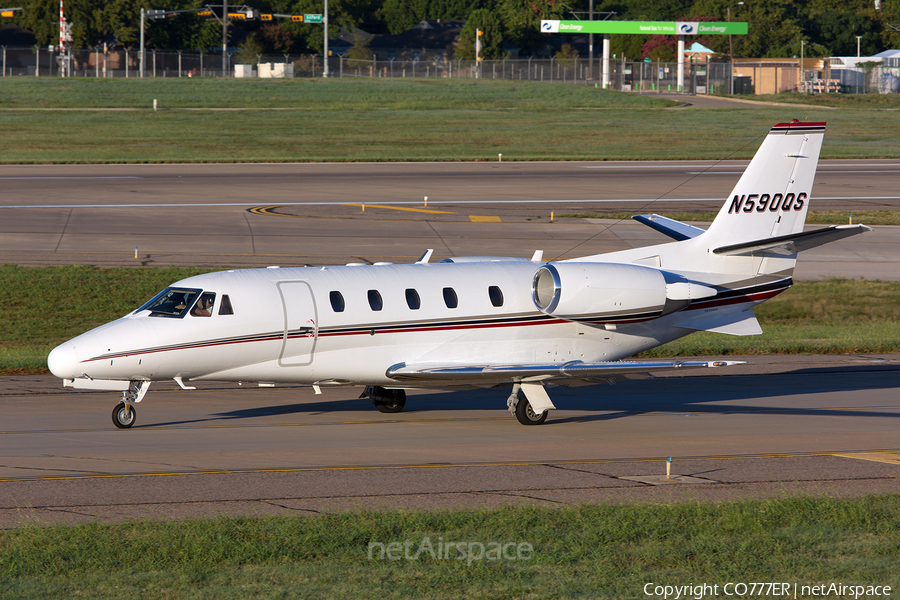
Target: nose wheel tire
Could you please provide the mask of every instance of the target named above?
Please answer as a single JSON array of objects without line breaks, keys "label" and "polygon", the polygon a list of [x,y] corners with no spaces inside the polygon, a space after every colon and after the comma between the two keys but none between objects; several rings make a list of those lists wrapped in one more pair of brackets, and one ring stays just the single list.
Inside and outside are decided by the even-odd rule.
[{"label": "nose wheel tire", "polygon": [[516,405],[516,416],[518,421],[524,425],[540,425],[546,421],[549,411],[545,411],[538,415],[533,409],[529,401],[525,398],[520,396],[517,404]]},{"label": "nose wheel tire", "polygon": [[124,402],[120,402],[114,409],[112,413],[112,420],[116,427],[121,429],[130,428],[134,423],[136,419],[136,411],[134,406],[127,406]]}]

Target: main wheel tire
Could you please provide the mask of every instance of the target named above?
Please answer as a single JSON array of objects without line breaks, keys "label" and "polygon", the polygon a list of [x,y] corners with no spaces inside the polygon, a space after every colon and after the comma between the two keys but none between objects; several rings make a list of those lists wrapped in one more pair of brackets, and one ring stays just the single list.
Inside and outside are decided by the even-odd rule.
[{"label": "main wheel tire", "polygon": [[394,390],[388,390],[380,387],[376,387],[373,401],[378,411],[385,413],[397,413],[402,411],[405,405],[406,395],[405,390],[400,389]]},{"label": "main wheel tire", "polygon": [[520,396],[516,408],[516,416],[518,421],[524,425],[540,425],[546,421],[549,411],[545,411],[539,415],[535,412],[527,398]]},{"label": "main wheel tire", "polygon": [[121,429],[130,428],[134,423],[136,419],[136,411],[133,406],[129,407],[124,402],[120,402],[114,409],[112,413],[112,420],[116,427]]}]

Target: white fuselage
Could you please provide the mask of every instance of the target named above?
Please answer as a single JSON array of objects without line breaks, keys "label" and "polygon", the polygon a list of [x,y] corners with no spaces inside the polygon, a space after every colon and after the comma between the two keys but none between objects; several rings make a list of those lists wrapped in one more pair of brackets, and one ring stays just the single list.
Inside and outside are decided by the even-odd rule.
[{"label": "white fuselage", "polygon": [[[149,310],[139,310],[60,345],[49,360],[54,373],[69,378],[132,380],[194,379],[332,384],[398,385],[385,374],[388,368],[398,363],[468,365],[481,361],[492,364],[560,364],[575,360],[587,362],[619,360],[689,332],[670,326],[667,316],[636,324],[615,316],[591,324],[558,318],[538,311],[532,299],[532,280],[543,263],[516,258],[455,263],[254,269],[212,273],[184,279],[170,286],[217,294],[210,316],[196,317],[186,311],[181,317],[153,316]],[[226,294],[234,314],[217,314]],[[339,293],[344,309],[337,312],[331,298]],[[374,292],[381,299],[379,311],[369,301]],[[418,308],[411,308],[409,294],[418,299]]]}]

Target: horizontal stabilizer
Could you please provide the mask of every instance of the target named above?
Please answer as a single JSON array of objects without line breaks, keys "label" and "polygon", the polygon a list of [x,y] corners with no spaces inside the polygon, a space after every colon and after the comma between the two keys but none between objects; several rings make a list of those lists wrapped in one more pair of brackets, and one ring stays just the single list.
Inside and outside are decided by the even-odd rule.
[{"label": "horizontal stabilizer", "polygon": [[868,226],[858,224],[856,225],[840,225],[815,230],[724,246],[714,249],[712,253],[726,255],[747,255],[767,253],[790,255],[851,236],[872,231]]},{"label": "horizontal stabilizer", "polygon": [[401,381],[437,381],[479,383],[498,383],[520,381],[543,381],[555,379],[604,377],[623,374],[693,367],[713,367],[728,366],[744,363],[732,361],[614,361],[591,363],[573,361],[564,364],[476,365],[409,365],[402,363],[390,367],[385,374],[389,377]]},{"label": "horizontal stabilizer", "polygon": [[752,310],[717,314],[705,314],[676,324],[677,327],[698,331],[705,331],[738,336],[759,335],[763,332]]},{"label": "horizontal stabilizer", "polygon": [[647,215],[636,215],[631,218],[650,227],[660,232],[677,241],[682,241],[694,238],[705,232],[704,229],[698,228],[676,220],[668,218],[655,214]]}]

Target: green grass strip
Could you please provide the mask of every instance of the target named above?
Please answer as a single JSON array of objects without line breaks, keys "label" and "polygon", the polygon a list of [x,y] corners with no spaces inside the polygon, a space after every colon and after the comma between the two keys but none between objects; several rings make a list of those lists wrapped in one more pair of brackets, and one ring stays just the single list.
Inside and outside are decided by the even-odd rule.
[{"label": "green grass strip", "polygon": [[[197,268],[124,268],[104,269],[82,266],[23,267],[0,264],[0,374],[46,373],[46,355],[57,345],[90,329],[129,313],[171,283],[205,271]],[[760,336],[739,337],[699,332],[641,355],[645,357],[799,353],[887,353],[900,351],[900,282],[833,279],[824,281],[805,281],[754,309],[765,333]]]},{"label": "green grass strip", "polygon": [[[337,598],[640,598],[647,583],[666,585],[707,584],[722,586],[729,582],[786,582],[800,586],[834,582],[850,585],[888,585],[900,589],[900,495],[842,499],[803,497],[715,504],[698,502],[664,505],[585,506],[557,508],[505,508],[494,510],[443,512],[325,514],[317,517],[227,518],[169,523],[135,522],[117,525],[28,527],[0,532],[0,596],[7,598]],[[501,560],[474,559],[478,548],[471,543],[529,544],[532,552]],[[425,552],[410,560],[427,538],[436,552],[439,543],[464,543],[463,559],[454,547],[446,559]],[[377,544],[403,544],[399,561],[379,556]]]},{"label": "green grass strip", "polygon": [[[772,125],[795,118],[828,122],[829,130],[822,151],[822,158],[900,158],[900,111],[879,111],[876,118],[868,104],[836,110],[806,106],[794,108],[737,104],[717,110],[672,109],[672,102],[646,96],[560,83],[477,80],[349,79],[317,80],[109,79],[6,78],[0,98],[1,163],[279,162],[302,161],[447,161],[508,160],[664,160],[750,158]],[[161,110],[151,110],[155,98]]]}]

